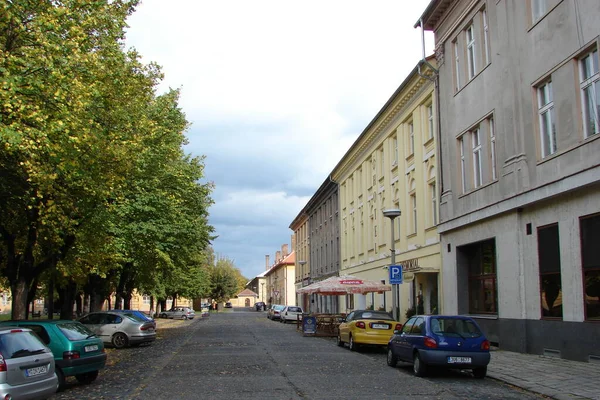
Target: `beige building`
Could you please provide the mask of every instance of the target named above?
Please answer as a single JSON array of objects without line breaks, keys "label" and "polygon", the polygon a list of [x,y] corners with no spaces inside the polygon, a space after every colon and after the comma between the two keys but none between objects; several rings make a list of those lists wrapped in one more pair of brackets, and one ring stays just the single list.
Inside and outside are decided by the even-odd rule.
[{"label": "beige building", "polygon": [[600,125],[599,121],[600,83],[598,52],[600,29],[600,2],[583,0],[432,0],[417,24],[435,33],[435,51],[439,66],[440,135],[441,195],[439,232],[441,236],[444,274],[442,295],[444,312],[472,315],[477,318],[492,342],[504,349],[588,361],[600,359],[600,251]]},{"label": "beige building", "polygon": [[[271,268],[265,274],[268,298],[267,303],[268,304],[294,305],[296,301],[295,280],[295,255],[294,250],[289,254],[289,245],[284,243],[280,251],[276,251],[275,260]],[[292,237],[292,248],[294,240]]]},{"label": "beige building", "polygon": [[[441,259],[439,237],[436,230],[438,220],[437,126],[436,114],[437,108],[434,93],[435,62],[431,56],[417,65],[361,134],[332,172],[331,178],[339,184],[340,210],[340,243],[341,265],[339,274],[389,282],[388,267],[391,261],[391,222],[382,214],[385,209],[400,209],[402,214],[394,220],[395,262],[403,265],[405,282],[399,286],[399,304],[400,320],[404,321],[407,310],[412,308],[422,313],[436,313],[440,311]],[[392,292],[383,294],[351,295],[341,299],[340,312],[366,307],[392,311]]]}]

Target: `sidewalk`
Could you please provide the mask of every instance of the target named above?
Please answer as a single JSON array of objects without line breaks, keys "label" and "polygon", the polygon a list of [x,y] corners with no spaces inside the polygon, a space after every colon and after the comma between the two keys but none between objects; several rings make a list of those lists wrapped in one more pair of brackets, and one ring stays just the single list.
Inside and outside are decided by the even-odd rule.
[{"label": "sidewalk", "polygon": [[488,369],[487,376],[527,390],[545,395],[557,400],[572,400],[591,399],[600,400],[600,364],[573,361],[539,355],[525,354],[498,350],[491,352],[491,359]]}]

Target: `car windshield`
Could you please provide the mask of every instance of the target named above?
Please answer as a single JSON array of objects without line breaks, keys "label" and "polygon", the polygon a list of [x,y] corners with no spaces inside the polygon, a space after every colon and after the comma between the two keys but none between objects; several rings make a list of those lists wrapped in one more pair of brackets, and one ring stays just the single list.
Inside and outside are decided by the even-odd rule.
[{"label": "car windshield", "polygon": [[84,340],[89,338],[95,335],[89,328],[80,323],[62,323],[56,325],[62,333],[66,336],[68,340],[73,341]]},{"label": "car windshield", "polygon": [[279,305],[275,305],[273,308],[274,310],[279,311],[283,310],[285,307],[286,306]]},{"label": "car windshield", "polygon": [[148,319],[144,319],[134,313],[124,312],[122,314],[129,319],[134,321],[137,322],[146,322],[147,320]]},{"label": "car windshield", "polygon": [[471,337],[469,338],[480,337],[482,333],[476,324],[472,321],[468,319],[450,318],[439,317],[441,318],[431,318],[431,329],[433,333],[437,335],[458,336],[464,338]]},{"label": "car windshield", "polygon": [[357,319],[368,319],[387,320],[393,320],[392,316],[389,313],[380,311],[366,311],[359,315]]},{"label": "car windshield", "polygon": [[44,345],[33,332],[29,331],[18,331],[0,335],[0,351],[3,356],[7,358],[17,358],[45,352],[46,348]]}]

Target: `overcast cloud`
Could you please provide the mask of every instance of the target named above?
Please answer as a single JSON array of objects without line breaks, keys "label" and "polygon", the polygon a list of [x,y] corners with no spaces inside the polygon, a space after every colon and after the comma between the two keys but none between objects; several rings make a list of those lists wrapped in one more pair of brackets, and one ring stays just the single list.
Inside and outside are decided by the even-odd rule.
[{"label": "overcast cloud", "polygon": [[[219,236],[212,245],[218,255],[232,259],[249,280],[265,270],[265,255],[273,256],[291,237],[290,224],[360,134],[422,57],[421,31],[412,27],[428,5],[430,0],[360,1],[267,1],[143,0],[130,20],[126,45],[138,49],[145,62],[154,61],[163,67],[165,79],[159,90],[182,88],[181,106],[192,125],[186,135],[190,141],[185,150],[194,156],[206,155],[206,179],[215,183],[214,204],[210,209],[210,221]],[[433,51],[432,36],[426,34],[426,51],[428,55]]]}]

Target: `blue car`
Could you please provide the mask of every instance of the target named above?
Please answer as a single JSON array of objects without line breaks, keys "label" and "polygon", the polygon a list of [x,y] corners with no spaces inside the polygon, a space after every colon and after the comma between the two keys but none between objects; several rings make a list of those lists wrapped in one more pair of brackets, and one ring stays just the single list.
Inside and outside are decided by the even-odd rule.
[{"label": "blue car", "polygon": [[413,363],[413,371],[416,376],[425,376],[428,366],[456,369],[471,369],[475,377],[482,379],[487,375],[487,366],[490,360],[490,344],[478,324],[472,318],[465,316],[418,315],[410,318],[404,325],[400,331],[395,331],[388,344],[387,351],[387,365],[394,367],[400,361]]}]

